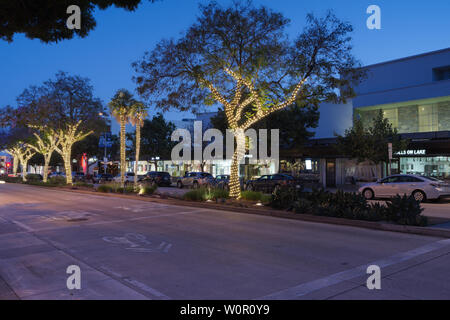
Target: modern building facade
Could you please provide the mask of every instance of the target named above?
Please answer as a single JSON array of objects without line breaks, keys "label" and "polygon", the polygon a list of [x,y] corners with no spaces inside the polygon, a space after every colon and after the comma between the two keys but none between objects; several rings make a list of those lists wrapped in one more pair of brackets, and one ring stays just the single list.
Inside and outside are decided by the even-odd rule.
[{"label": "modern building facade", "polygon": [[[368,76],[355,89],[357,95],[345,105],[325,105],[320,108],[321,114],[321,120],[318,131],[318,138],[332,138],[324,136],[321,130],[322,123],[326,125],[329,135],[331,131],[341,134],[349,127],[350,119],[344,121],[338,120],[333,124],[331,119],[336,117],[337,112],[347,116],[351,113],[353,118],[357,117],[361,119],[365,126],[369,126],[381,108],[384,115],[403,137],[411,142],[408,150],[403,150],[394,155],[391,172],[416,174],[436,177],[442,179],[450,179],[450,48],[395,60],[372,65],[364,67]],[[321,158],[320,173],[322,185],[332,186],[357,181],[365,181],[375,179],[387,173],[383,169],[366,163],[360,164],[331,152],[333,143],[330,139],[319,139],[315,141],[316,146],[328,145],[327,151],[329,155]],[[332,110],[331,114],[326,110]]]},{"label": "modern building facade", "polygon": [[[351,128],[354,117],[359,117],[365,125],[369,125],[381,108],[384,115],[403,137],[411,141],[408,150],[403,150],[394,155],[391,169],[393,173],[408,173],[432,176],[443,179],[450,179],[450,48],[385,62],[364,67],[367,73],[366,78],[355,88],[356,96],[345,104],[324,103],[319,107],[320,115],[319,125],[315,130],[315,138],[293,150],[280,150],[280,171],[292,174],[306,180],[330,187],[346,184],[362,183],[378,179],[387,174],[386,167],[382,165],[374,165],[368,162],[359,163],[353,159],[349,159],[337,151],[335,134],[343,135],[346,129]],[[162,158],[157,164],[157,170],[168,171],[172,174],[179,175],[186,171],[207,171],[213,174],[229,174],[231,164],[229,160],[220,160],[202,164],[191,162],[173,162]],[[278,165],[270,164],[241,165],[240,175],[248,178],[277,171]],[[210,128],[210,118],[216,114],[210,111],[191,119],[185,119],[176,125],[192,131],[194,121],[202,121],[203,130]],[[143,171],[147,170],[148,164],[141,163]]]}]

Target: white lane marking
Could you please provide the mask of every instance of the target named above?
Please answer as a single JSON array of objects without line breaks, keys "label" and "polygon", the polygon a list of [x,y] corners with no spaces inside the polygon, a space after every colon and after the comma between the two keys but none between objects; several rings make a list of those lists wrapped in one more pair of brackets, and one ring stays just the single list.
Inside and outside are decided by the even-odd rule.
[{"label": "white lane marking", "polygon": [[368,265],[377,265],[381,268],[404,262],[413,258],[445,247],[450,245],[450,239],[445,239],[422,246],[415,249],[397,254],[390,257],[373,262],[325,277],[282,290],[257,299],[274,300],[280,300],[295,299],[313,292],[339,283],[365,275]]},{"label": "white lane marking", "polygon": [[122,219],[106,221],[102,221],[90,223],[84,223],[80,225],[76,225],[56,227],[45,228],[35,229],[32,228],[15,221],[11,220],[12,222],[16,223],[21,226],[29,232],[37,232],[46,231],[61,230],[67,228],[87,227],[95,225],[103,225],[117,223],[135,221],[161,217],[165,217],[181,215],[185,215],[185,214],[201,212],[208,211],[208,209],[196,209],[198,210],[180,212],[167,214],[155,215],[151,216],[139,217],[127,219]]},{"label": "white lane marking", "polygon": [[33,228],[26,225],[20,222],[13,220],[10,221],[22,228],[28,231],[29,232],[33,232],[36,230],[34,229]]},{"label": "white lane marking", "polygon": [[110,243],[117,244],[124,246],[126,246],[125,249],[137,252],[155,252],[159,251],[165,253],[167,253],[172,246],[173,245],[164,241],[158,246],[156,248],[151,241],[146,238],[148,237],[142,234],[132,233],[128,233],[121,236],[106,236],[102,238],[102,240]]}]

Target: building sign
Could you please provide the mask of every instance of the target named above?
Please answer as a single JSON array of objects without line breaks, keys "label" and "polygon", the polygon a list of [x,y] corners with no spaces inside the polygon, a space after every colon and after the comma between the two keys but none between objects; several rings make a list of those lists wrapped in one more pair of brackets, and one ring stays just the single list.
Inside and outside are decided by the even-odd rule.
[{"label": "building sign", "polygon": [[396,155],[403,156],[411,156],[422,155],[426,155],[426,151],[425,149],[422,149],[418,150],[403,150],[395,153]]}]

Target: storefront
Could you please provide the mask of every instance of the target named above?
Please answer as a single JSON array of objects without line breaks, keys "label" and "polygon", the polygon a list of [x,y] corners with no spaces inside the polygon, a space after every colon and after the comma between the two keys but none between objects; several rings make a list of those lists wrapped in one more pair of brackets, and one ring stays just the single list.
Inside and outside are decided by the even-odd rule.
[{"label": "storefront", "polygon": [[449,131],[438,134],[442,137],[448,136],[449,138],[441,138],[437,137],[430,139],[425,139],[421,140],[417,139],[411,142],[408,150],[403,150],[395,154],[397,158],[395,165],[400,173],[405,174],[411,174],[429,176],[444,180],[450,180],[450,132]]}]

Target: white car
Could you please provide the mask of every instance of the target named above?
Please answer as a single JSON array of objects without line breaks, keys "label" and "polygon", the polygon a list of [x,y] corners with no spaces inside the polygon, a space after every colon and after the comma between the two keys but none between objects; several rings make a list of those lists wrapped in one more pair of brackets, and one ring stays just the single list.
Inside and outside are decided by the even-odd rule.
[{"label": "white car", "polygon": [[[134,173],[132,172],[126,172],[125,175],[125,184],[130,183],[134,183]],[[113,181],[119,183],[121,182],[121,175],[119,174],[113,178]],[[139,176],[138,179],[139,181]]]},{"label": "white car", "polygon": [[367,199],[392,197],[398,195],[412,195],[416,200],[421,202],[426,200],[439,199],[445,197],[450,197],[450,185],[440,180],[434,178],[414,175],[392,175],[373,183],[363,185],[358,191]]}]

